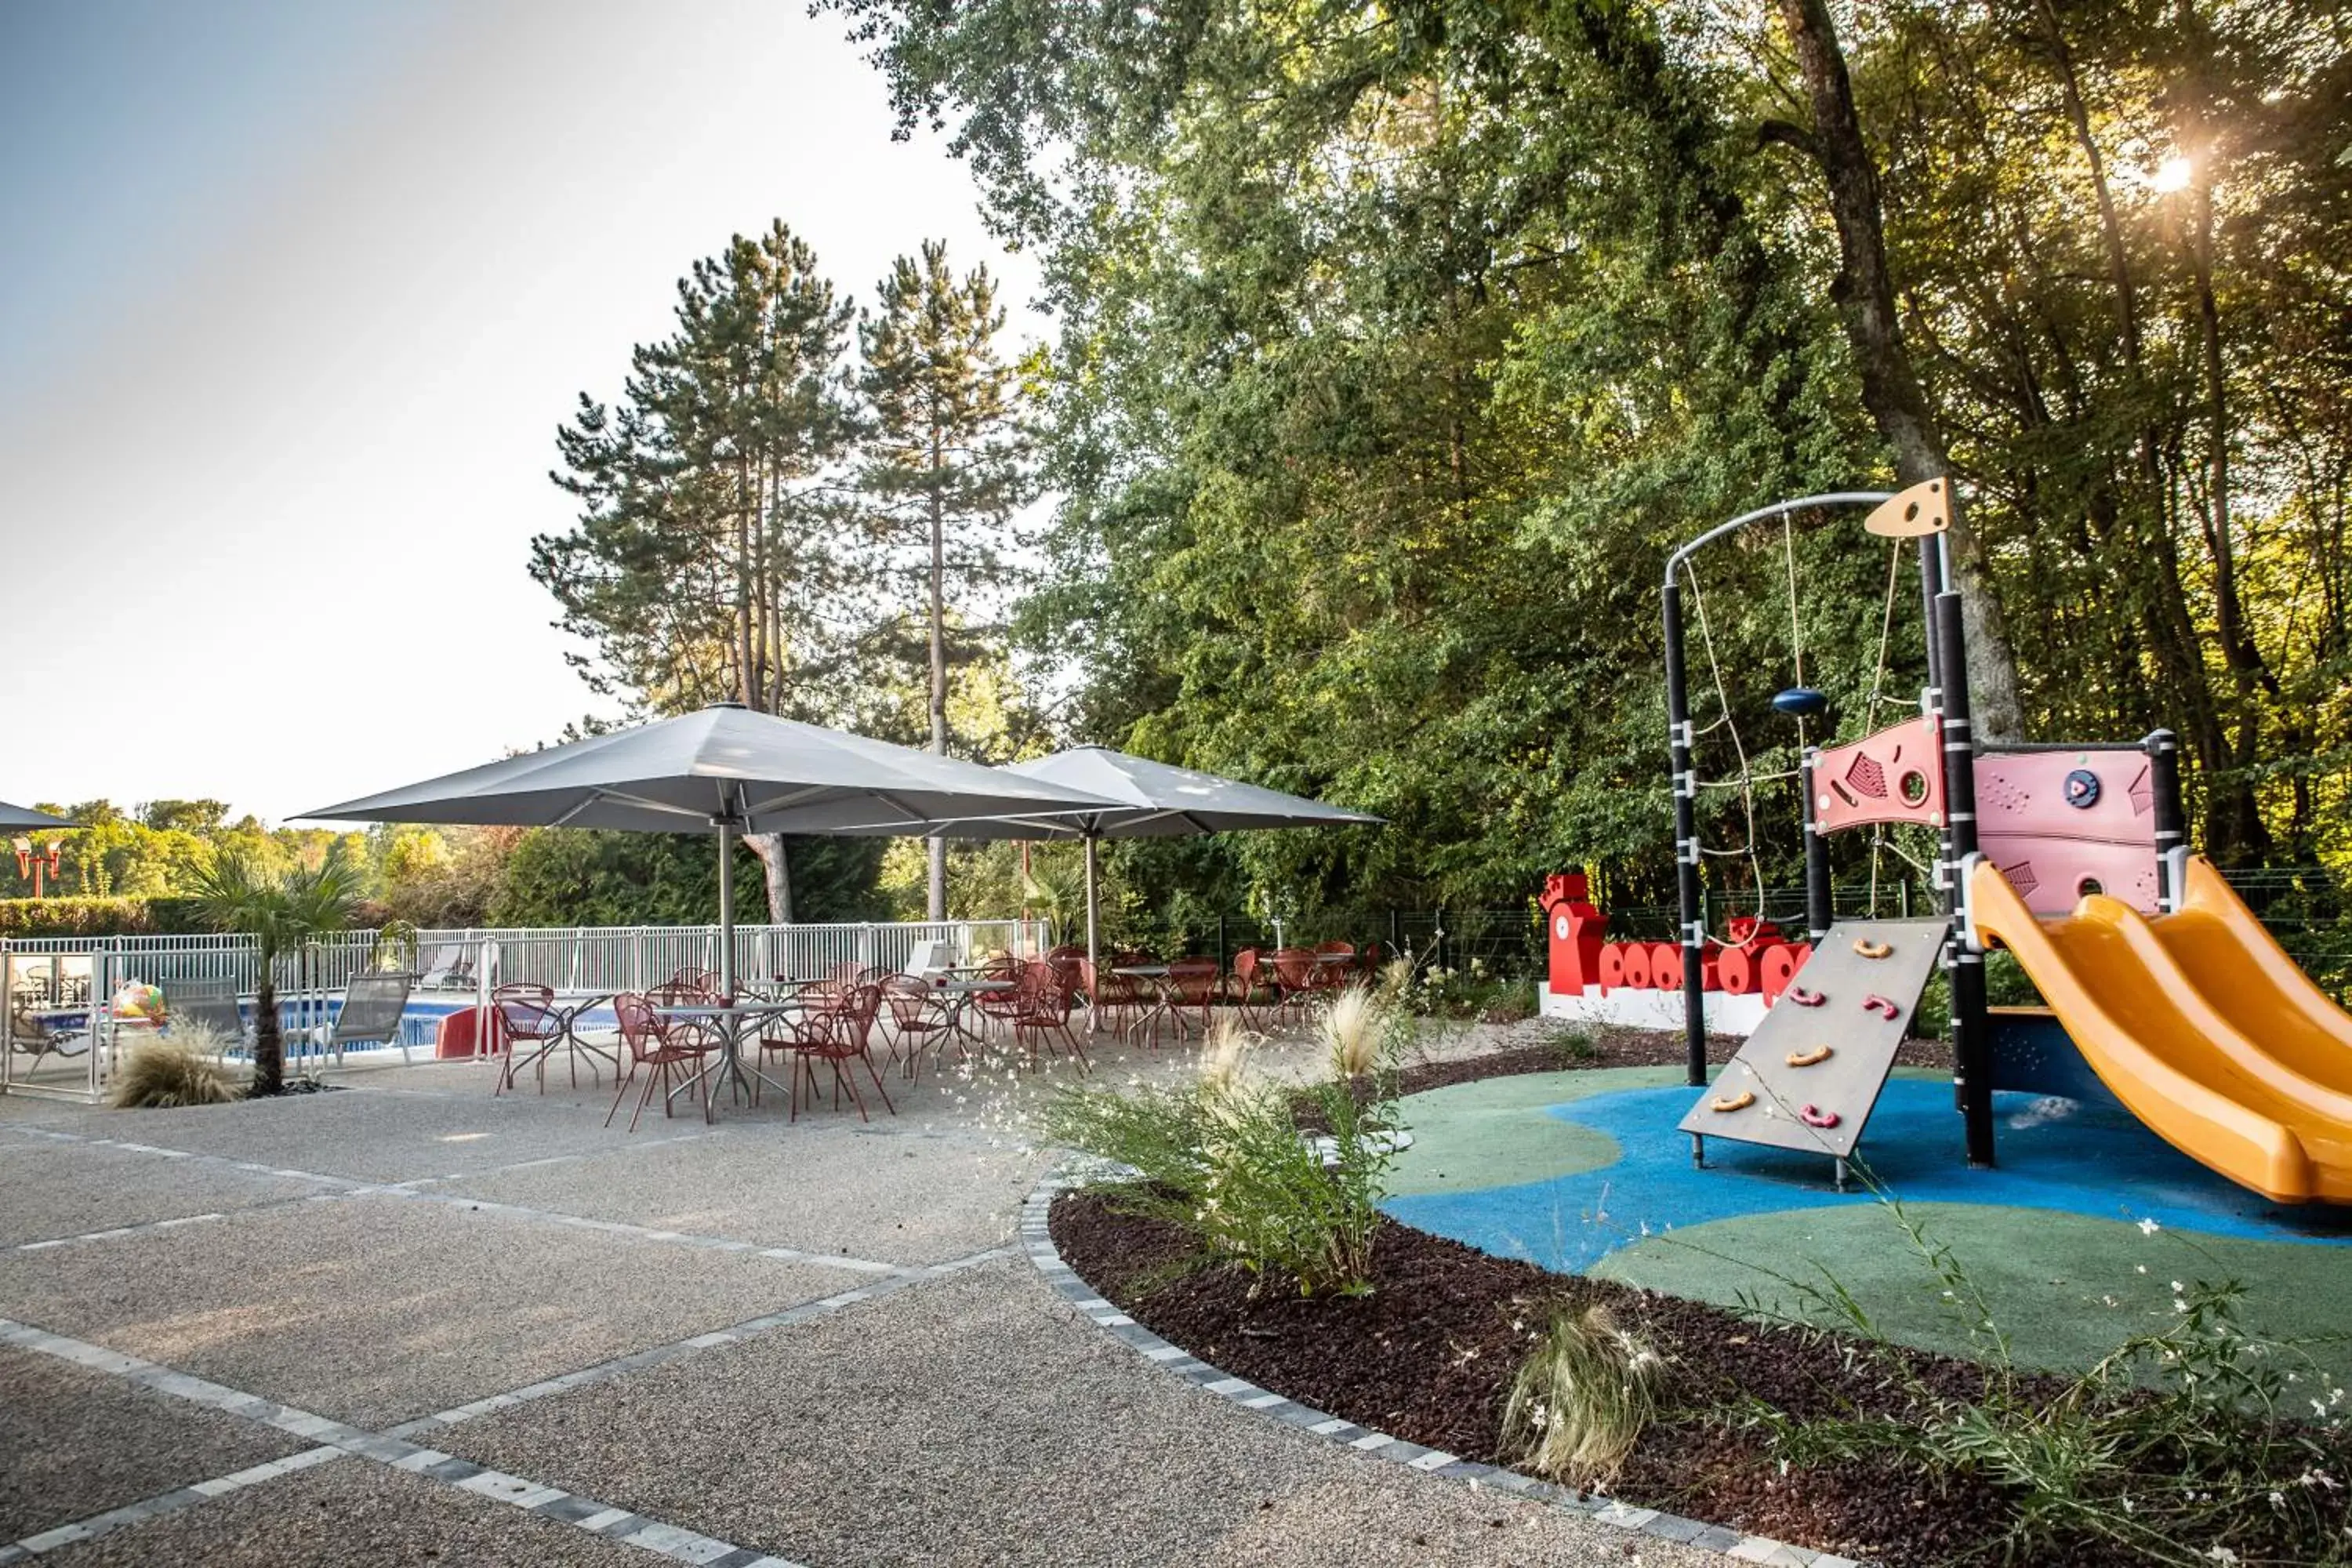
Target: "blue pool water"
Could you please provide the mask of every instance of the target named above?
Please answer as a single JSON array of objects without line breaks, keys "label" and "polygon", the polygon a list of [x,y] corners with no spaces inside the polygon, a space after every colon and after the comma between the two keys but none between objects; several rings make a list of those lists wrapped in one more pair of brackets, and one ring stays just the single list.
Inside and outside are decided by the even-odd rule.
[{"label": "blue pool water", "polygon": [[[1989,1172],[1966,1169],[1949,1082],[1897,1079],[1886,1084],[1861,1152],[1874,1179],[1905,1201],[1960,1203],[2058,1211],[2231,1237],[2334,1246],[2352,1245],[2352,1215],[2320,1208],[2284,1209],[2238,1187],[2180,1154],[2126,1115],[2020,1093],[1996,1095],[2000,1164]],[[1527,1110],[1603,1132],[1618,1146],[1619,1159],[1594,1170],[1529,1184],[1392,1197],[1382,1207],[1403,1222],[1502,1256],[1525,1257],[1558,1271],[1580,1272],[1643,1235],[1742,1215],[1871,1203],[1868,1192],[1835,1193],[1827,1158],[1711,1140],[1707,1169],[1692,1168],[1689,1139],[1675,1130],[1694,1091],[1677,1087],[1623,1090]]]}]

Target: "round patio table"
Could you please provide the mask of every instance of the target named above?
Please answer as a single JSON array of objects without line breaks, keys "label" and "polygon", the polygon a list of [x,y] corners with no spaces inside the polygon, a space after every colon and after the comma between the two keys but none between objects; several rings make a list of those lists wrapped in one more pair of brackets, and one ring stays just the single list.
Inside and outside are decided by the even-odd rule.
[{"label": "round patio table", "polygon": [[[742,999],[730,1004],[687,1004],[656,1005],[652,1009],[657,1016],[706,1023],[713,1027],[720,1041],[716,1059],[668,1092],[667,1101],[717,1071],[726,1079],[730,1092],[751,1089],[753,1079],[789,1095],[789,1086],[778,1085],[755,1067],[747,1067],[741,1058],[740,1043],[746,1026],[753,1021],[801,1009],[803,1005],[795,998],[777,999]],[[715,1099],[706,1099],[706,1121],[715,1121]]]},{"label": "round patio table", "polygon": [[1173,994],[1170,984],[1171,966],[1167,964],[1131,964],[1114,966],[1109,973],[1118,977],[1146,982],[1151,986],[1153,1000],[1124,1031],[1131,1042],[1160,1018],[1164,1016],[1176,1026],[1181,1044],[1183,1027],[1181,1017],[1174,1005]]}]

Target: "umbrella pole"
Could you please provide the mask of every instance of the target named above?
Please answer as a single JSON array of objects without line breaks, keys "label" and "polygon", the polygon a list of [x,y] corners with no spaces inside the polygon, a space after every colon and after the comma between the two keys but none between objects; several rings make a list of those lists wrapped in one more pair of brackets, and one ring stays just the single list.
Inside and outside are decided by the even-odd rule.
[{"label": "umbrella pole", "polygon": [[1086,887],[1087,957],[1090,970],[1098,972],[1097,848],[1098,835],[1090,831],[1083,837]]},{"label": "umbrella pole", "polygon": [[722,818],[718,824],[719,846],[719,969],[722,999],[731,1002],[735,992],[733,942],[734,938],[733,897],[731,855],[734,835],[731,822]]}]

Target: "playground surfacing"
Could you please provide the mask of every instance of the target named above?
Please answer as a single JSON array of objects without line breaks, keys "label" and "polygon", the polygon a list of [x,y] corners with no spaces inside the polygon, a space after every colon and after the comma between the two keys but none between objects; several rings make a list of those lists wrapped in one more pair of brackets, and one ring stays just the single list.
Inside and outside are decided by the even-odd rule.
[{"label": "playground surfacing", "polygon": [[[1714,1142],[1706,1170],[1691,1167],[1689,1140],[1674,1131],[1692,1095],[1675,1068],[1633,1068],[1523,1075],[1456,1085],[1411,1097],[1403,1108],[1417,1140],[1402,1159],[1389,1211],[1401,1221],[1499,1255],[1731,1306],[1750,1300],[1793,1312],[1807,1305],[1788,1281],[1833,1275],[1895,1340],[1969,1354],[1969,1335],[1885,1204],[1867,1190],[1833,1191],[1828,1159]],[[2000,1166],[1968,1171],[1948,1078],[1904,1071],[1889,1083],[1859,1152],[1874,1182],[1958,1256],[2026,1365],[2076,1368],[2171,1316],[2175,1281],[2238,1279],[2247,1287],[2247,1324],[2281,1339],[2316,1340],[2342,1331],[2340,1302],[2352,1282],[2352,1215],[2275,1206],[2212,1174],[2118,1111],[2023,1095],[1997,1096]],[[2352,1378],[2352,1344],[2310,1345],[2317,1368]]]}]

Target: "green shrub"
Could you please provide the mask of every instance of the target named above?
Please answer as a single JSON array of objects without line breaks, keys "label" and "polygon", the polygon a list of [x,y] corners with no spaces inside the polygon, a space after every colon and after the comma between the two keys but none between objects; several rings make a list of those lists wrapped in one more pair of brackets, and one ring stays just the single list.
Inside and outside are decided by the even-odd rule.
[{"label": "green shrub", "polygon": [[[1176,1088],[1142,1087],[1128,1091],[1072,1087],[1059,1093],[1045,1110],[1047,1139],[1115,1165],[1121,1207],[1179,1226],[1197,1237],[1213,1258],[1234,1261],[1263,1277],[1293,1281],[1303,1296],[1368,1292],[1372,1252],[1394,1151],[1393,1070],[1388,1058],[1398,1013],[1364,993],[1349,1007],[1370,1019],[1333,1038],[1335,1074],[1302,1091],[1249,1070],[1249,1038],[1227,1025],[1213,1036],[1199,1079]],[[1329,1130],[1318,1137],[1302,1132],[1297,1106],[1303,1098],[1311,1121]],[[1382,1042],[1369,1070],[1347,1070],[1365,1063],[1361,1042],[1365,1035]]]},{"label": "green shrub", "polygon": [[1586,1066],[1600,1060],[1601,1052],[1594,1036],[1590,1029],[1580,1025],[1570,1024],[1549,1032],[1542,1042],[1564,1067],[1573,1068]]},{"label": "green shrub", "polygon": [[1878,1196],[1925,1268],[1924,1285],[1961,1322],[1987,1369],[1982,1391],[1963,1398],[1933,1387],[1832,1274],[1811,1281],[1774,1275],[1806,1304],[1799,1318],[1747,1303],[1755,1315],[1786,1323],[1830,1319],[1858,1336],[1859,1347],[1909,1399],[1904,1417],[1850,1414],[1798,1420],[1764,1405],[1752,1412],[1785,1460],[1800,1464],[1838,1463],[1866,1456],[1897,1456],[1927,1478],[1968,1477],[1999,1488],[2013,1509],[2000,1548],[2011,1563],[2060,1562],[2069,1542],[2088,1539],[2112,1542],[2147,1563],[2345,1562],[2339,1469],[2346,1434],[2343,1397],[2298,1343],[2253,1337],[2239,1321],[2244,1289],[2237,1281],[2174,1283],[2173,1314],[2161,1331],[2135,1335],[2079,1376],[2057,1382],[2020,1372],[1995,1314],[1948,1245],[1936,1240],[1890,1194]]},{"label": "green shrub", "polygon": [[1657,1411],[1664,1363],[1653,1349],[1620,1326],[1605,1306],[1594,1305],[1580,1312],[1557,1311],[1538,1346],[1515,1374],[1503,1415],[1503,1441],[1529,1469],[1562,1484],[1589,1489],[1614,1476]]},{"label": "green shrub", "polygon": [[145,1039],[129,1050],[117,1068],[109,1092],[110,1102],[119,1109],[156,1109],[223,1103],[241,1097],[233,1077],[214,1059],[223,1047],[219,1037],[200,1026],[174,1026],[169,1036]]},{"label": "green shrub", "polygon": [[146,934],[157,930],[149,899],[131,897],[72,896],[0,900],[0,938],[70,937]]}]

